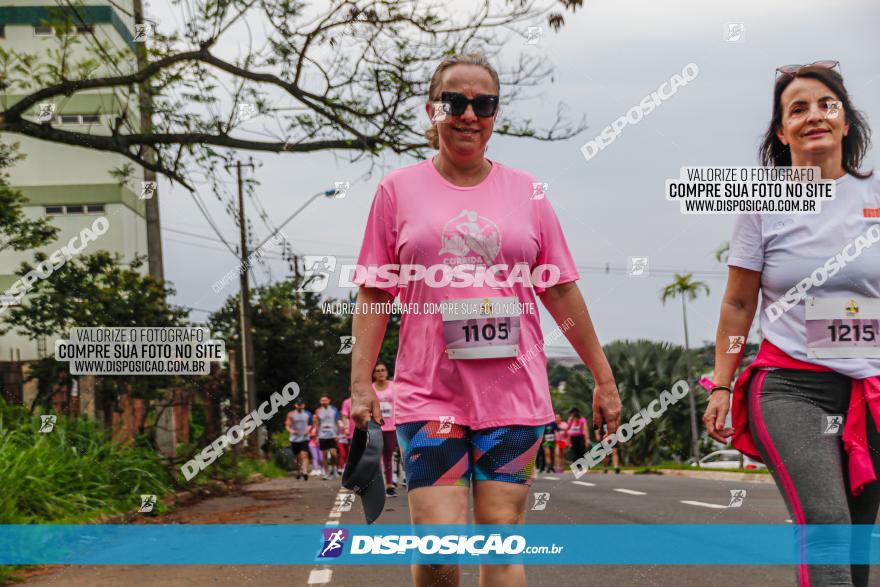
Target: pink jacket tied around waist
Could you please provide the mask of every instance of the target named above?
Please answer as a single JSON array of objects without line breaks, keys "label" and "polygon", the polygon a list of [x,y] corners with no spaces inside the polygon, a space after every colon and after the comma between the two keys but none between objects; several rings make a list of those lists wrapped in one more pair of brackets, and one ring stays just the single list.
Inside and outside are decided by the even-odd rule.
[{"label": "pink jacket tied around waist", "polygon": [[[866,402],[876,425],[880,420],[880,375],[867,378],[852,380],[852,394],[845,420],[843,436],[844,447],[848,455],[850,487],[853,495],[859,495],[867,484],[876,481],[877,476],[873,466],[867,441],[867,421],[865,409]],[[732,405],[733,446],[742,453],[758,461],[762,461],[749,428],[749,403],[747,397],[747,389],[754,371],[765,368],[793,369],[828,373],[831,369],[795,359],[768,341],[764,340],[755,359],[737,379],[734,389]]]}]

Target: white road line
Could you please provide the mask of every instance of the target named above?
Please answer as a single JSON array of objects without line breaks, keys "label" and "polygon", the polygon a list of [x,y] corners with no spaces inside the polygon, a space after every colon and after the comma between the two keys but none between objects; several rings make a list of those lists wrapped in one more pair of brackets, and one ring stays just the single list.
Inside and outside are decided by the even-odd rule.
[{"label": "white road line", "polygon": [[580,481],[572,481],[573,484],[575,484],[588,487],[594,487],[596,484],[588,482]]},{"label": "white road line", "polygon": [[[333,571],[326,565],[313,568],[310,572],[308,580],[308,585],[325,585],[331,582]],[[340,505],[344,504],[347,497],[344,495],[349,492],[344,489],[340,489],[335,498],[335,503],[328,515],[329,519],[325,522],[325,526],[338,526],[341,513],[339,509]]]},{"label": "white road line", "polygon": [[311,570],[308,581],[308,585],[325,584],[330,583],[332,576],[332,570],[326,568],[324,569],[315,569]]},{"label": "white road line", "polygon": [[681,500],[680,503],[690,505],[715,509],[727,509],[728,506],[697,501]]},{"label": "white road line", "polygon": [[561,479],[559,477],[551,476],[544,476],[543,479],[556,481]]},{"label": "white road line", "polygon": [[632,495],[647,495],[647,493],[633,490],[618,488],[616,488],[612,490],[614,491]]}]

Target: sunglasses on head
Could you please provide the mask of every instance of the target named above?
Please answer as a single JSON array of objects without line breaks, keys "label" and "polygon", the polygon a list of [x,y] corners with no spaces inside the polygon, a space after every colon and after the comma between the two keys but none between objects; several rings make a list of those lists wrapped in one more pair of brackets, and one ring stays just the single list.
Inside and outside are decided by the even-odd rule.
[{"label": "sunglasses on head", "polygon": [[461,116],[466,110],[468,105],[472,106],[475,115],[482,118],[486,118],[494,116],[497,110],[499,102],[499,95],[479,95],[472,99],[467,98],[464,94],[457,92],[441,92],[440,101],[449,104],[449,114],[453,116]]},{"label": "sunglasses on head", "polygon": [[795,76],[802,70],[809,67],[816,67],[830,70],[835,68],[839,68],[839,61],[833,60],[822,60],[808,64],[794,64],[781,66],[775,69],[778,75],[784,75]]}]

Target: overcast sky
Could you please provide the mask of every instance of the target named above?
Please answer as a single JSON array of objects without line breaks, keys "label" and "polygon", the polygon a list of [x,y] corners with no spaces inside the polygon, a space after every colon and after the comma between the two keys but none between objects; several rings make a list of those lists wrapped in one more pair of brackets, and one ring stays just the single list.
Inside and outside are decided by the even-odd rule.
[{"label": "overcast sky", "polygon": [[[546,31],[538,46],[528,46],[519,38],[507,46],[498,61],[512,65],[521,51],[536,51],[555,66],[554,80],[535,91],[539,98],[513,104],[509,109],[540,122],[553,122],[556,102],[566,102],[575,120],[585,114],[589,128],[573,140],[551,143],[495,136],[490,143],[488,157],[530,172],[549,184],[549,195],[581,272],[580,284],[602,341],[642,338],[683,343],[680,302],[661,304],[658,292],[673,279],[668,271],[691,271],[711,288],[711,294],[688,306],[691,343],[713,340],[727,268],[714,260],[714,251],[730,236],[733,216],[685,216],[663,196],[664,180],[677,176],[681,166],[756,165],[756,148],[769,119],[775,68],[779,65],[838,59],[853,101],[875,128],[880,117],[880,73],[876,64],[880,48],[877,27],[880,5],[874,0],[831,2],[795,0],[739,0],[735,2],[588,0],[559,33]],[[369,207],[382,170],[360,180],[369,165],[351,165],[329,153],[254,156],[263,163],[258,172],[260,201],[277,225],[315,192],[332,187],[335,180],[353,182],[345,200],[317,200],[283,229],[296,250],[309,254],[336,255],[341,263],[352,263],[358,253]],[[191,318],[201,320],[239,286],[235,282],[216,295],[210,286],[237,263],[222,244],[176,231],[216,238],[186,191],[163,182],[160,187],[166,276],[178,290],[175,303],[196,308]],[[699,66],[699,76],[635,125],[628,125],[613,143],[587,162],[579,148],[691,61]],[[208,192],[202,195],[229,242],[238,242],[238,231],[223,206]],[[273,261],[255,271],[258,284],[283,278],[289,271],[282,261]],[[649,277],[633,277],[621,273],[629,256],[649,256]],[[164,29],[176,22],[170,8],[155,0],[147,8]],[[744,24],[742,41],[725,41],[727,23]],[[412,163],[413,159],[384,157],[385,170]],[[270,234],[247,202],[260,240]],[[876,167],[879,160],[876,147],[869,154],[865,167]],[[546,333],[552,328],[552,319],[543,311],[541,320]]]}]

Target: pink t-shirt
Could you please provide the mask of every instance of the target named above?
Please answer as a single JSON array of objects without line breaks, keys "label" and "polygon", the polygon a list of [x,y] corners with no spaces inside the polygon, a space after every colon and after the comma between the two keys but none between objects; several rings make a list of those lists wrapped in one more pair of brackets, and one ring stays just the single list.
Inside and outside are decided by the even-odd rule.
[{"label": "pink t-shirt", "polygon": [[[525,263],[531,269],[545,264],[559,268],[558,285],[580,278],[555,214],[545,195],[534,190],[535,177],[495,162],[489,174],[478,186],[456,187],[441,176],[430,159],[389,173],[380,183],[371,208],[358,264],[366,267],[386,265],[488,265]],[[396,424],[453,417],[455,423],[476,429],[510,425],[540,425],[554,420],[535,293],[542,293],[545,288],[514,282],[494,287],[484,284],[465,287],[430,287],[424,279],[409,282],[404,288],[398,284],[384,285],[362,273],[353,280],[400,296],[405,307],[425,310],[425,305],[472,298],[513,297],[522,305],[517,358],[448,359],[441,313],[403,312],[393,386]]]},{"label": "pink t-shirt", "polygon": [[340,413],[345,416],[346,416],[348,425],[347,435],[350,439],[353,437],[355,426],[351,419],[351,409],[352,399],[353,398],[349,397],[342,401]]},{"label": "pink t-shirt", "polygon": [[394,397],[393,390],[393,381],[389,381],[389,385],[385,390],[381,391],[377,389],[375,383],[372,384],[375,391],[381,407],[384,424],[381,429],[384,431],[395,431]]},{"label": "pink t-shirt", "polygon": [[569,418],[569,427],[568,431],[569,437],[574,436],[585,436],[587,423],[585,418],[582,415],[578,420],[573,417]]}]

